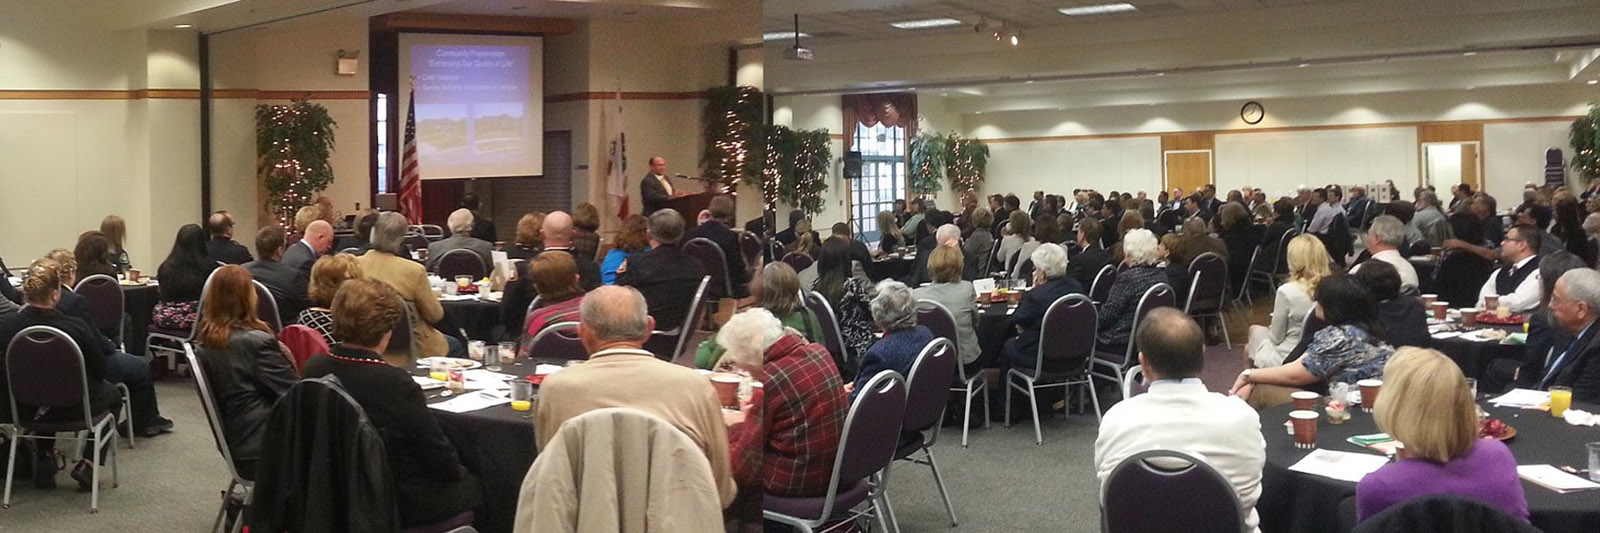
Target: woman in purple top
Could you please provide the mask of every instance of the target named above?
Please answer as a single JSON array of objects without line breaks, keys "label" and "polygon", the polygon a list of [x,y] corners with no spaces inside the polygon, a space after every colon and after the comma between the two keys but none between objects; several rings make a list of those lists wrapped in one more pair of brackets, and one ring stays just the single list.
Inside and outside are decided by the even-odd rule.
[{"label": "woman in purple top", "polygon": [[1383,389],[1375,407],[1375,417],[1379,428],[1404,444],[1398,459],[1363,478],[1357,486],[1357,521],[1363,521],[1389,507],[1424,495],[1449,494],[1484,502],[1510,515],[1528,520],[1529,511],[1516,470],[1516,460],[1505,445],[1493,439],[1478,439],[1478,416],[1475,402],[1457,365],[1437,350],[1408,347],[1397,350],[1384,367]]}]

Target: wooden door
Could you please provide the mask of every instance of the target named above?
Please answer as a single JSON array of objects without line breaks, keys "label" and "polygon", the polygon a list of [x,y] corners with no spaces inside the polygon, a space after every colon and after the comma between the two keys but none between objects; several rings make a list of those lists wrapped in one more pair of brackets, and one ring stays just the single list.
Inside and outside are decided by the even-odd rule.
[{"label": "wooden door", "polygon": [[1175,187],[1180,188],[1187,194],[1204,185],[1214,183],[1213,150],[1205,149],[1203,150],[1169,150],[1163,152],[1163,190],[1169,190]]},{"label": "wooden door", "polygon": [[1461,159],[1460,163],[1461,173],[1461,183],[1471,185],[1474,191],[1479,191],[1483,190],[1479,173],[1479,144],[1475,143],[1461,143]]}]

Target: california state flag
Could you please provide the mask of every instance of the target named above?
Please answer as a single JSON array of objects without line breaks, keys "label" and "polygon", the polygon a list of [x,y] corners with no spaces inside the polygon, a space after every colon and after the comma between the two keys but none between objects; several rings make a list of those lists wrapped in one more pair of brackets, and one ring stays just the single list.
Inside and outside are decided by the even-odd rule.
[{"label": "california state flag", "polygon": [[625,135],[623,129],[623,118],[620,91],[617,95],[617,108],[610,118],[610,136],[606,166],[606,172],[607,194],[612,197],[617,205],[617,215],[619,219],[624,219],[630,215],[629,199],[626,186],[626,156]]}]

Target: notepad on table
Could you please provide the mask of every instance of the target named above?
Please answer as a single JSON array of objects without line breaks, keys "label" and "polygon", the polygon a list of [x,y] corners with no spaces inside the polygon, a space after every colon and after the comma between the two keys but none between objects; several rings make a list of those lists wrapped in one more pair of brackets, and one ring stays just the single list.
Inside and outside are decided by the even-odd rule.
[{"label": "notepad on table", "polygon": [[1548,404],[1550,399],[1550,392],[1518,388],[1490,400],[1491,404],[1497,406],[1523,408],[1537,408]]},{"label": "notepad on table", "polygon": [[1520,478],[1560,494],[1598,489],[1600,489],[1600,484],[1581,477],[1564,472],[1551,465],[1518,465],[1517,471]]},{"label": "notepad on table", "polygon": [[1290,467],[1288,470],[1345,481],[1356,482],[1388,463],[1387,457],[1361,453],[1341,452],[1318,448]]}]

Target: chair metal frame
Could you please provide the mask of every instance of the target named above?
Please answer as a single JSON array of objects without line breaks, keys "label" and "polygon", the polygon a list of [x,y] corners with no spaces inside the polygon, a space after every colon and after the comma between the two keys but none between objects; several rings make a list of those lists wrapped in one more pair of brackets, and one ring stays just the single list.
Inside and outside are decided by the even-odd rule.
[{"label": "chair metal frame", "polygon": [[732,298],[733,292],[731,277],[731,272],[729,272],[726,255],[720,247],[713,241],[704,237],[697,237],[686,242],[680,247],[687,252],[687,248],[691,245],[698,247],[708,247],[714,251],[720,265],[719,269],[723,272],[723,293],[725,297]]},{"label": "chair metal frame", "polygon": [[[959,363],[960,353],[958,344],[953,344],[958,357],[957,374],[960,384],[950,388],[950,392],[961,392],[964,397],[964,406],[962,436],[961,447],[968,447],[968,437],[974,397],[981,398],[983,404],[982,411],[984,418],[984,428],[990,428],[992,420],[989,414],[990,403],[987,393],[988,386],[983,372],[968,376],[964,365]],[[926,305],[931,309],[945,313],[954,324],[953,315],[948,309],[936,301],[925,299],[918,299],[919,307]]]},{"label": "chair metal frame", "polygon": [[702,279],[691,302],[683,323],[679,327],[668,330],[655,330],[651,332],[652,338],[659,336],[668,336],[675,337],[673,351],[669,357],[665,358],[669,363],[681,356],[689,338],[696,331],[695,326],[699,314],[703,309],[702,305],[711,279],[711,275],[705,275]]},{"label": "chair metal frame", "polygon": [[1128,368],[1124,375],[1121,385],[1122,398],[1125,400],[1134,396],[1132,389],[1136,381],[1142,381],[1144,376],[1142,366],[1136,364]]},{"label": "chair metal frame", "polygon": [[[179,357],[183,354],[185,349],[192,349],[191,344],[197,335],[204,308],[204,302],[209,292],[211,282],[217,271],[213,270],[202,286],[201,297],[195,304],[195,319],[191,326],[189,333],[183,337],[178,337],[157,332],[147,332],[146,347],[147,360],[153,360],[157,351],[168,353],[168,371],[178,371],[179,363]],[[174,343],[177,347],[162,346],[154,343],[158,340]]]},{"label": "chair metal frame", "polygon": [[[68,334],[59,329],[48,326],[32,326],[19,331],[9,344],[6,353],[15,354],[19,342],[34,342],[27,339],[34,334],[44,334],[66,342],[72,348],[71,355],[76,358],[82,396],[81,404],[84,428],[73,431],[71,437],[28,435],[20,414],[15,393],[16,372],[10,368],[11,358],[7,358],[8,401],[14,423],[8,458],[4,494],[0,506],[9,510],[13,479],[16,471],[16,458],[21,439],[84,442],[92,442],[93,458],[85,458],[93,461],[91,489],[91,513],[98,513],[101,471],[100,464],[107,445],[109,444],[112,473],[112,488],[118,488],[118,466],[116,444],[119,437],[115,430],[117,414],[110,412],[97,422],[90,404],[87,371],[82,350]],[[79,433],[89,433],[83,437],[78,437]]]},{"label": "chair metal frame", "polygon": [[1272,264],[1267,266],[1266,270],[1261,270],[1257,260],[1262,247],[1258,244],[1253,256],[1251,268],[1247,275],[1242,292],[1246,295],[1247,302],[1253,305],[1253,299],[1249,294],[1250,288],[1255,284],[1264,284],[1271,290],[1275,290],[1277,284],[1281,277],[1287,275],[1287,266],[1280,272],[1279,265],[1286,265],[1286,251],[1290,241],[1302,233],[1298,228],[1288,228],[1280,238],[1276,248],[1277,254]]},{"label": "chair metal frame", "polygon": [[[1111,286],[1114,282],[1116,271],[1116,265],[1112,264],[1107,264],[1100,269],[1097,273],[1091,284],[1089,295],[1092,302],[1098,305],[1103,304],[1107,295],[1101,293],[1102,282],[1105,282],[1105,289],[1108,295]],[[1098,296],[1101,300],[1093,300]]]},{"label": "chair metal frame", "polygon": [[[126,314],[124,310],[126,306],[126,297],[122,292],[118,280],[111,276],[103,274],[94,274],[81,280],[73,287],[73,292],[84,295],[83,287],[92,283],[105,283],[109,282],[112,287],[116,289],[116,295],[117,322],[115,326],[116,336],[112,340],[119,346],[125,347],[125,338]],[[99,324],[97,315],[97,323],[92,325],[97,326],[97,330],[110,325]],[[85,295],[92,305],[97,305],[94,299]]]},{"label": "chair metal frame", "polygon": [[416,226],[422,235],[430,241],[435,241],[443,239],[448,236],[441,226],[431,224],[421,224]]},{"label": "chair metal frame", "polygon": [[[1229,303],[1227,287],[1228,273],[1226,261],[1214,252],[1205,252],[1194,258],[1188,267],[1188,271],[1191,276],[1189,289],[1183,308],[1185,313],[1198,320],[1213,317],[1217,319],[1224,338],[1224,348],[1231,347],[1231,339],[1227,330],[1227,324],[1225,312]],[[1217,262],[1221,271],[1221,278],[1219,282],[1222,286],[1217,297],[1217,305],[1215,312],[1195,314],[1193,308],[1196,294],[1199,289],[1202,273],[1195,270],[1203,260]]]},{"label": "chair metal frame", "polygon": [[[1117,364],[1091,356],[1090,361],[1091,365],[1090,374],[1095,377],[1099,377],[1117,382],[1119,387],[1123,386],[1125,377],[1124,373],[1129,366],[1136,364],[1137,348],[1136,335],[1133,333],[1138,331],[1138,327],[1149,310],[1146,306],[1157,291],[1164,290],[1174,294],[1174,301],[1176,296],[1172,287],[1165,283],[1157,283],[1145,291],[1135,309],[1134,320],[1130,326],[1130,332],[1127,350],[1121,363]],[[1097,371],[1093,368],[1097,366],[1108,367],[1109,373],[1105,371]]]},{"label": "chair metal frame", "polygon": [[[534,351],[547,336],[552,336],[560,339],[564,342],[578,342],[576,333],[579,323],[571,321],[550,324],[545,327],[532,338],[529,344],[530,348],[529,353],[530,357],[534,357]],[[567,331],[571,331],[571,338],[566,335]],[[582,354],[583,350],[580,343],[579,352]]]},{"label": "chair metal frame", "polygon": [[[1081,375],[1076,373],[1065,374],[1060,382],[1055,382],[1055,376],[1045,376],[1043,370],[1046,346],[1046,339],[1055,340],[1048,336],[1051,317],[1059,310],[1067,309],[1068,302],[1081,302],[1092,316],[1095,324],[1098,324],[1098,311],[1088,297],[1081,294],[1070,294],[1061,297],[1051,304],[1041,321],[1040,340],[1032,376],[1016,368],[1009,369],[1005,376],[1006,402],[1005,427],[1011,427],[1012,390],[1020,391],[1028,397],[1032,412],[1037,446],[1043,444],[1037,400],[1037,389],[1062,386],[1069,393],[1072,385],[1085,385],[1094,405],[1097,421],[1102,417],[1098,396],[1093,385],[1094,375],[1091,371],[1094,360],[1096,339],[1093,335],[1089,335],[1087,357]],[[1063,415],[1066,416],[1071,407],[1064,402]],[[1014,377],[1021,380],[1022,384],[1012,381]],[[1090,331],[1097,331],[1098,327],[1091,327]]]},{"label": "chair metal frame", "polygon": [[[950,520],[951,527],[956,527],[958,523],[949,494],[936,463],[933,452],[942,423],[945,407],[941,406],[939,416],[930,428],[925,430],[927,435],[921,447],[896,460],[929,467],[931,471],[937,488]],[[949,339],[938,337],[926,345],[919,353],[912,366],[906,386],[908,399],[907,416],[910,416],[910,405],[912,388],[923,376],[922,367],[930,358],[947,357],[955,357],[954,365],[960,372],[959,352],[956,343]],[[883,497],[892,517],[894,512],[886,486]],[[938,379],[938,376],[928,376],[927,379]],[[907,430],[902,423],[902,432]],[[947,398],[940,398],[946,403]],[[920,451],[921,457],[916,456]]]},{"label": "chair metal frame", "polygon": [[[821,326],[825,329],[823,333],[823,345],[841,361],[850,361],[849,354],[845,346],[841,329],[835,313],[825,297],[816,291],[809,291],[802,289],[800,295],[802,304],[816,314]],[[825,317],[815,311],[819,308],[827,313]]]},{"label": "chair metal frame", "polygon": [[795,268],[796,272],[804,270],[815,264],[815,259],[806,254],[798,252],[788,252],[782,256],[781,261],[793,267],[795,266],[794,262],[789,261],[790,257],[795,257],[797,262],[805,261],[805,266],[801,268]]},{"label": "chair metal frame", "polygon": [[[404,298],[397,295],[396,297],[400,304],[400,308],[402,315],[400,323],[407,329],[408,337],[408,345],[404,351],[412,362],[418,359],[418,341],[416,331],[416,327],[410,305]],[[384,351],[387,353],[395,353],[396,349],[391,341],[390,346]]]},{"label": "chair metal frame", "polygon": [[[817,528],[833,519],[843,467],[850,450],[847,445],[856,418],[867,394],[885,394],[900,392],[902,400],[907,394],[905,380],[899,373],[886,370],[872,377],[862,389],[848,411],[830,475],[828,487],[823,498],[823,505],[818,519],[809,519],[787,515],[770,510],[763,510],[763,518],[797,527],[804,533],[818,532]],[[892,453],[883,459],[883,469],[862,481],[872,484],[868,496],[862,503],[868,503],[871,509],[858,512],[847,510],[848,516],[842,517],[839,523],[818,533],[823,533],[848,524],[858,517],[870,515],[878,521],[879,527],[886,531],[893,531],[899,528],[890,529],[891,512],[884,496],[893,459]]]},{"label": "chair metal frame", "polygon": [[[258,303],[257,308],[264,306],[269,308],[268,316],[258,318],[267,323],[272,329],[274,335],[282,331],[284,326],[282,322],[278,304],[271,292],[261,281],[252,279],[251,282],[258,298]],[[199,318],[197,314],[197,323]]]},{"label": "chair metal frame", "polygon": [[[1244,532],[1249,512],[1243,509],[1239,496],[1228,479],[1212,466],[1201,458],[1181,451],[1166,449],[1153,449],[1136,453],[1120,461],[1107,476],[1099,491],[1102,531],[1114,533],[1124,530],[1115,529],[1110,522],[1107,506],[1106,497],[1109,490],[1118,479],[1118,474],[1130,468],[1161,469],[1167,475],[1191,475],[1192,470],[1198,469],[1201,475],[1209,478],[1226,490],[1219,491],[1230,497],[1237,515],[1237,522]],[[1190,465],[1177,470],[1162,469],[1149,464],[1148,459],[1167,458],[1186,462]],[[1146,503],[1153,506],[1163,505],[1159,499],[1154,499]]]},{"label": "chair metal frame", "polygon": [[[436,258],[429,258],[433,265],[435,273],[443,264],[445,259],[454,256],[469,255],[478,266],[477,274],[473,275],[473,279],[476,280],[486,277],[489,271],[488,265],[485,265],[482,258],[478,253],[468,249],[462,248],[450,250]],[[448,278],[442,274],[437,274],[442,278],[449,280],[453,280],[454,276],[459,274],[452,273]]]},{"label": "chair metal frame", "polygon": [[231,479],[221,494],[222,501],[212,527],[213,532],[222,531],[229,502],[235,496],[243,503],[239,515],[235,519],[233,525],[228,531],[235,532],[241,531],[245,520],[244,514],[249,507],[254,482],[246,479],[237,471],[221,420],[222,416],[215,403],[208,377],[199,362],[197,353],[186,346],[185,356],[189,363],[197,388],[202,407],[217,447],[223,458]]}]

